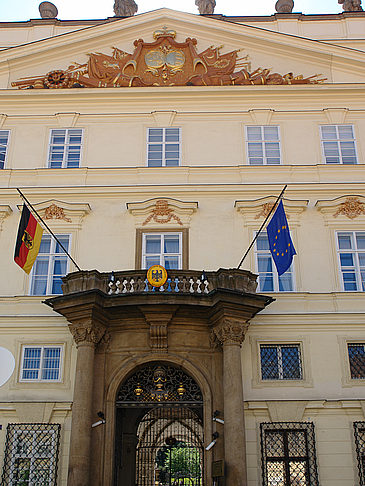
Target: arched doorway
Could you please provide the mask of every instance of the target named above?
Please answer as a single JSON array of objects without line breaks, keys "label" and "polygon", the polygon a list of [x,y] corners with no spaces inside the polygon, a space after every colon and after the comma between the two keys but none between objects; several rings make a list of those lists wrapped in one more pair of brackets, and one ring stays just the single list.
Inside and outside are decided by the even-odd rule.
[{"label": "arched doorway", "polygon": [[203,416],[203,399],[201,391],[195,380],[180,368],[172,364],[153,362],[139,368],[123,382],[119,389],[116,402],[117,411],[115,459],[115,486],[202,486],[204,478]]}]

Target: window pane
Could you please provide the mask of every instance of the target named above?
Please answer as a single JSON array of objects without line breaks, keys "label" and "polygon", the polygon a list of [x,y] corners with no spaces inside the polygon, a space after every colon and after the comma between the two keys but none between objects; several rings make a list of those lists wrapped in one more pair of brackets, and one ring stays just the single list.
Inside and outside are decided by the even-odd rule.
[{"label": "window pane", "polygon": [[149,256],[145,258],[146,263],[145,268],[147,269],[154,265],[160,265],[160,256],[155,256],[153,257]]},{"label": "window pane", "polygon": [[338,143],[336,142],[324,142],[323,147],[324,145],[324,152],[326,160],[326,163],[340,163],[339,150]]},{"label": "window pane", "polygon": [[342,267],[347,266],[345,267],[352,266],[350,267],[354,266],[353,255],[352,253],[341,253],[340,256],[341,265]]},{"label": "window pane", "polygon": [[177,128],[167,128],[166,130],[166,134],[165,138],[166,142],[178,142],[179,140],[179,131],[181,131]]},{"label": "window pane", "polygon": [[63,293],[62,290],[62,277],[53,277],[52,284],[51,294],[56,295],[60,295]]},{"label": "window pane", "polygon": [[264,346],[260,346],[261,366],[261,372],[263,380],[268,379],[279,379],[278,355],[276,346],[271,347],[266,345]]},{"label": "window pane", "polygon": [[336,126],[332,125],[328,125],[326,126],[321,126],[322,138],[326,140],[335,140],[337,139],[337,135]]},{"label": "window pane", "polygon": [[344,250],[345,249],[352,249],[352,240],[351,235],[343,234],[339,234],[338,236],[339,248]]},{"label": "window pane", "polygon": [[354,139],[353,128],[351,125],[339,125],[338,127],[339,139]]},{"label": "window pane", "polygon": [[148,135],[148,141],[151,142],[162,142],[163,140],[163,129],[149,129]]},{"label": "window pane", "polygon": [[340,146],[342,158],[342,162],[344,163],[351,164],[356,164],[357,162],[355,146],[354,142],[340,142]]},{"label": "window pane", "polygon": [[66,274],[67,270],[67,258],[63,258],[59,257],[54,259],[53,272],[54,275],[56,276],[60,276],[60,275],[64,276]]},{"label": "window pane", "polygon": [[155,235],[146,235],[146,253],[160,253],[161,251],[161,236],[159,235],[153,236]]},{"label": "window pane", "polygon": [[54,144],[64,144],[65,142],[65,140],[66,130],[52,130],[51,135],[51,143]]},{"label": "window pane", "polygon": [[279,277],[279,291],[293,291],[293,276],[289,269],[288,271],[283,274]]},{"label": "window pane", "polygon": [[264,273],[259,275],[259,283],[260,291],[265,292],[273,292],[274,290],[274,283],[273,274],[264,274]]},{"label": "window pane", "polygon": [[257,250],[269,250],[269,241],[267,235],[268,234],[262,233],[257,237],[256,243],[257,247]]},{"label": "window pane", "polygon": [[269,272],[267,273],[272,272],[272,257],[270,256],[258,256],[258,272],[260,273],[265,272],[263,273]]},{"label": "window pane", "polygon": [[356,236],[356,240],[357,248],[360,249],[365,249],[365,233],[357,233]]},{"label": "window pane", "polygon": [[164,266],[167,270],[170,269],[178,269],[179,267],[179,261],[178,257],[172,256],[166,256],[164,259]]},{"label": "window pane", "polygon": [[40,367],[41,352],[41,348],[25,348],[24,351],[23,364],[23,368],[22,379],[37,379]]},{"label": "window pane", "polygon": [[42,379],[47,380],[58,380],[59,376],[60,356],[60,352],[61,352],[60,348],[44,348],[44,356],[42,372]]},{"label": "window pane", "polygon": [[47,278],[45,277],[38,277],[34,276],[32,280],[31,293],[31,295],[46,295],[47,291]]},{"label": "window pane", "polygon": [[262,140],[262,136],[261,127],[259,126],[255,126],[251,127],[247,127],[247,139],[250,140]]},{"label": "window pane", "polygon": [[281,346],[282,359],[283,379],[301,379],[301,367],[299,350],[299,346]]},{"label": "window pane", "polygon": [[165,235],[164,240],[164,253],[179,253],[179,236],[177,235]]},{"label": "window pane", "polygon": [[264,140],[279,140],[279,131],[277,126],[265,126],[264,129]]},{"label": "window pane", "polygon": [[[69,249],[69,237],[67,236],[57,236],[57,237],[59,241],[68,252]],[[58,242],[56,242],[55,249],[55,253],[60,253],[65,254],[64,250],[62,248]]]},{"label": "window pane", "polygon": [[34,275],[39,276],[47,276],[48,274],[48,269],[49,261],[47,257],[39,257],[35,262],[33,269]]}]

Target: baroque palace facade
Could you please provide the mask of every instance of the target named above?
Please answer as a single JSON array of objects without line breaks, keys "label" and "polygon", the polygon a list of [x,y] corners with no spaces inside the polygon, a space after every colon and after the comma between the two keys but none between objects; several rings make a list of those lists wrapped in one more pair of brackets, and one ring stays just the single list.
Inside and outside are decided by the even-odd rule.
[{"label": "baroque palace facade", "polygon": [[[89,21],[34,20],[0,24],[0,444],[1,485],[118,486],[257,486],[357,486],[365,484],[365,139],[365,15],[362,11],[330,15],[277,14],[266,17],[226,17],[219,15],[195,15],[163,9],[131,17]],[[29,276],[12,261],[22,202],[18,187],[75,259],[80,272],[46,231],[43,236],[40,252]],[[236,267],[285,184],[284,205],[297,254],[290,269],[279,278],[272,260],[265,231],[260,234],[240,269]],[[158,290],[146,281],[146,268],[159,263],[168,270],[168,281]]]}]

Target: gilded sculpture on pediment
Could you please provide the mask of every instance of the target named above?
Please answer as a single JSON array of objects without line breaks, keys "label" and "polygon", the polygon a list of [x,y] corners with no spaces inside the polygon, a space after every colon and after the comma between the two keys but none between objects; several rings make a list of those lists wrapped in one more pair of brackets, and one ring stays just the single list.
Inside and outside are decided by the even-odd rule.
[{"label": "gilded sculpture on pediment", "polygon": [[238,57],[239,49],[222,54],[221,50],[223,46],[216,47],[211,46],[199,53],[196,48],[197,40],[189,37],[183,42],[176,42],[176,32],[165,27],[153,33],[154,42],[148,43],[142,39],[134,40],[135,49],[133,53],[128,53],[113,46],[111,55],[98,52],[88,54],[88,60],[85,64],[73,63],[65,70],[54,70],[42,76],[31,77],[12,82],[12,86],[22,89],[42,89],[89,88],[173,86],[205,86],[262,85],[316,84],[325,80],[317,75],[306,77],[302,75],[272,73],[268,68],[258,68],[252,72],[248,56]]}]

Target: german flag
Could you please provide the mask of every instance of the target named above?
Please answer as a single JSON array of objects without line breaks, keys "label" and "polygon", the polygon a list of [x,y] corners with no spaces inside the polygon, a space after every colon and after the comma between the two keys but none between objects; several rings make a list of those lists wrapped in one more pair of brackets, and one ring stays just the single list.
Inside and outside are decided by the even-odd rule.
[{"label": "german flag", "polygon": [[14,257],[14,261],[28,274],[29,274],[36,258],[38,254],[41,242],[43,231],[40,225],[25,204],[23,204],[22,214],[18,230]]}]

